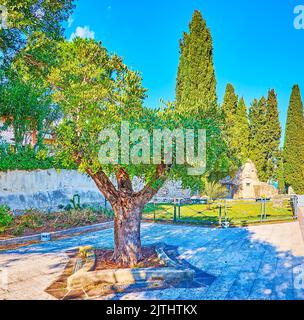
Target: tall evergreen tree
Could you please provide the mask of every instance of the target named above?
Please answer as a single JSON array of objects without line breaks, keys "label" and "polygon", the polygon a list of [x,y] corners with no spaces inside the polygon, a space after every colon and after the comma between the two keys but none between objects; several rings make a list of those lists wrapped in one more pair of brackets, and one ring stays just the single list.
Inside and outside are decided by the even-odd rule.
[{"label": "tall evergreen tree", "polygon": [[249,114],[250,126],[250,158],[256,166],[260,180],[267,182],[268,178],[267,170],[268,166],[267,155],[267,150],[266,146],[267,140],[267,105],[266,100],[263,96],[259,101],[256,98],[252,103]]},{"label": "tall evergreen tree", "polygon": [[196,115],[215,105],[217,100],[216,91],[216,80],[213,62],[213,50],[212,39],[210,31],[207,27],[206,22],[203,18],[200,12],[196,10],[193,15],[189,28],[190,30],[189,34],[185,32],[183,38],[180,42],[180,61],[178,71],[176,89],[176,107],[179,112],[184,112]]},{"label": "tall evergreen tree", "polygon": [[235,92],[235,90],[232,84],[227,84],[222,109],[225,116],[225,122],[227,126],[233,126],[238,105],[238,97]]},{"label": "tall evergreen tree", "polygon": [[249,115],[250,127],[250,151],[249,155],[251,160],[255,163],[258,171],[259,177],[262,181],[266,182],[277,177],[277,172],[275,171],[279,169],[279,152],[281,133],[281,129],[279,117],[277,98],[276,94],[274,90],[269,90],[267,100],[263,97],[258,101],[255,99],[250,109]]},{"label": "tall evergreen tree", "polygon": [[236,112],[236,137],[238,141],[237,150],[238,156],[242,162],[246,162],[248,160],[249,154],[249,125],[247,113],[247,109],[243,97],[238,101],[238,106]]},{"label": "tall evergreen tree", "polygon": [[232,84],[227,84],[226,91],[223,103],[222,108],[225,124],[223,133],[229,147],[230,152],[232,156],[242,162],[244,162],[248,159],[249,137],[249,124],[248,122],[246,106],[243,97],[238,102],[238,97],[235,93],[234,88]]},{"label": "tall evergreen tree", "polygon": [[278,162],[279,150],[281,138],[281,127],[279,119],[279,115],[277,97],[275,90],[271,89],[268,93],[267,106],[266,120],[267,130],[267,141],[265,146],[267,159],[267,173],[268,179],[275,177],[275,171],[278,167]]},{"label": "tall evergreen tree", "polygon": [[224,126],[223,135],[226,141],[230,152],[234,157],[237,153],[238,146],[236,134],[236,114],[238,106],[238,97],[235,93],[235,90],[232,84],[228,84],[226,87],[226,90],[222,106],[222,111],[224,118]]},{"label": "tall evergreen tree", "polygon": [[292,90],[288,112],[285,137],[284,152],[284,171],[286,182],[290,187],[291,185],[296,193],[304,193],[304,128],[303,105],[299,86],[295,85]]},{"label": "tall evergreen tree", "polygon": [[276,178],[278,182],[278,187],[279,191],[281,194],[285,193],[285,189],[286,185],[285,182],[284,167],[283,154],[282,150],[280,150],[278,159],[278,163],[276,173]]}]

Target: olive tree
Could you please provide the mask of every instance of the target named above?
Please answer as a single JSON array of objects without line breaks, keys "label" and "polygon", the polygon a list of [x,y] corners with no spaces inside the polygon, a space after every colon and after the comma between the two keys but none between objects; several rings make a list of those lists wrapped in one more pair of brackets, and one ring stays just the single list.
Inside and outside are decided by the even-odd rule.
[{"label": "olive tree", "polygon": [[[207,171],[225,171],[228,166],[225,156],[225,146],[220,138],[219,117],[217,110],[212,110],[208,117],[190,118],[183,114],[176,112],[173,103],[161,109],[150,109],[143,106],[146,91],[142,86],[141,76],[136,72],[129,69],[117,55],[111,55],[100,43],[93,40],[76,38],[71,42],[62,42],[59,46],[57,65],[51,68],[48,80],[52,91],[54,102],[62,107],[63,119],[57,128],[56,149],[57,156],[67,165],[77,164],[80,171],[87,173],[94,181],[99,189],[110,203],[114,212],[114,234],[115,246],[113,260],[124,265],[133,266],[141,259],[141,250],[140,227],[142,213],[145,206],[157,193],[167,179],[182,179],[184,185],[198,190],[204,171],[199,172],[199,176],[188,173],[197,164],[188,157],[183,164],[178,157],[178,147],[181,154],[187,148],[183,145],[184,139],[172,138],[173,147],[171,151],[160,144],[160,155],[149,153],[156,142],[155,130],[166,130],[173,132],[176,128],[184,132],[186,127],[193,133],[193,141],[199,138],[199,130],[190,130],[190,128],[199,129],[206,129],[207,137],[206,147],[207,151]],[[145,186],[138,192],[132,184],[133,177],[141,178]],[[195,153],[199,153],[200,143],[188,147]],[[120,147],[119,155],[115,143]],[[172,161],[166,161],[171,154]],[[135,129],[140,129],[135,135]]]}]

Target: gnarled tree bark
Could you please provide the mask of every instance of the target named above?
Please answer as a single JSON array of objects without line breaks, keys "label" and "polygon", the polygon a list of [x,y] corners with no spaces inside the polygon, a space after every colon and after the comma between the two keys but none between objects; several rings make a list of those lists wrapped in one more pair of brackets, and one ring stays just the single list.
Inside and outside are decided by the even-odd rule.
[{"label": "gnarled tree bark", "polygon": [[156,171],[155,178],[160,182],[158,186],[153,188],[148,183],[143,190],[137,193],[133,191],[131,179],[126,171],[119,167],[116,173],[117,190],[103,171],[95,173],[87,169],[87,173],[91,176],[98,188],[104,195],[110,203],[114,212],[114,239],[115,245],[113,259],[116,262],[124,266],[134,266],[142,259],[141,247],[140,228],[141,224],[142,212],[145,206],[156,194],[162,185],[162,182],[165,182],[167,166],[163,165],[159,165]]}]

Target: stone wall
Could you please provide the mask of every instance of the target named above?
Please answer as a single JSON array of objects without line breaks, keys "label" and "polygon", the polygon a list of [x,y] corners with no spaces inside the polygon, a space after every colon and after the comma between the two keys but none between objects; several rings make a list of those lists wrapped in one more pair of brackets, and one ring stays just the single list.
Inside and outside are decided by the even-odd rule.
[{"label": "stone wall", "polygon": [[[79,194],[81,199],[81,204],[102,205],[104,206],[105,202],[104,196],[100,192],[91,178],[72,170],[61,170],[57,172],[54,168],[49,170],[19,171],[0,172],[0,204],[7,204],[12,210],[19,211],[30,209],[38,209],[46,211],[57,211],[59,205],[68,205],[75,194]],[[180,182],[168,181],[158,194],[157,197],[173,198],[178,197],[190,197],[190,190],[184,190]],[[145,184],[139,179],[134,179],[133,184],[135,190],[139,191]]]},{"label": "stone wall", "polygon": [[80,174],[76,171],[62,170],[58,172],[54,169],[49,170],[19,171],[0,172],[0,204],[6,204],[13,210],[39,209],[47,211],[53,211],[57,210],[59,205],[68,205],[75,194],[79,194],[81,199],[81,204],[104,204],[104,198],[97,188],[92,180],[88,176]]}]

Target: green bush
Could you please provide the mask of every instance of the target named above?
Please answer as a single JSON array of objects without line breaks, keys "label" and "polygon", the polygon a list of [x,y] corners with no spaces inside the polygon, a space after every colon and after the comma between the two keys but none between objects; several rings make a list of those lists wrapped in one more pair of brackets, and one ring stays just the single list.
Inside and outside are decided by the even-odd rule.
[{"label": "green bush", "polygon": [[25,214],[21,215],[18,220],[19,220],[19,224],[24,228],[35,229],[42,227],[44,224],[45,217],[40,213],[33,210],[28,210]]},{"label": "green bush", "polygon": [[5,205],[1,205],[0,208],[0,227],[7,227],[11,225],[14,219],[11,213],[10,212],[10,208]]},{"label": "green bush", "polygon": [[59,229],[83,226],[93,224],[101,220],[99,218],[113,218],[113,212],[100,207],[96,207],[76,209],[71,209],[67,211],[48,213],[48,214],[40,212],[36,210],[28,210],[21,215],[13,216],[7,206],[0,206],[0,233],[6,233],[15,236],[20,236],[34,232],[44,232],[44,230],[53,231]]},{"label": "green bush", "polygon": [[72,210],[61,212],[62,221],[66,224],[74,227],[84,225],[90,223],[94,223],[97,221],[97,217],[95,213],[91,210],[89,209],[82,209],[76,210],[78,209],[72,209]]},{"label": "green bush", "polygon": [[17,237],[20,236],[22,236],[24,234],[25,228],[23,225],[19,225],[17,226],[13,229],[12,234]]},{"label": "green bush", "polygon": [[36,153],[32,146],[26,146],[23,150],[17,153],[14,152],[11,147],[7,146],[8,145],[2,146],[0,144],[0,171],[19,170],[26,170],[28,171],[40,169],[44,170],[53,168],[58,169],[76,169],[76,166],[70,167],[64,166],[60,161],[56,160],[54,156],[47,156],[47,150],[45,149],[41,150]]},{"label": "green bush", "polygon": [[109,209],[107,209],[103,208],[101,214],[107,218],[111,219],[114,218],[114,214],[113,210]]}]

